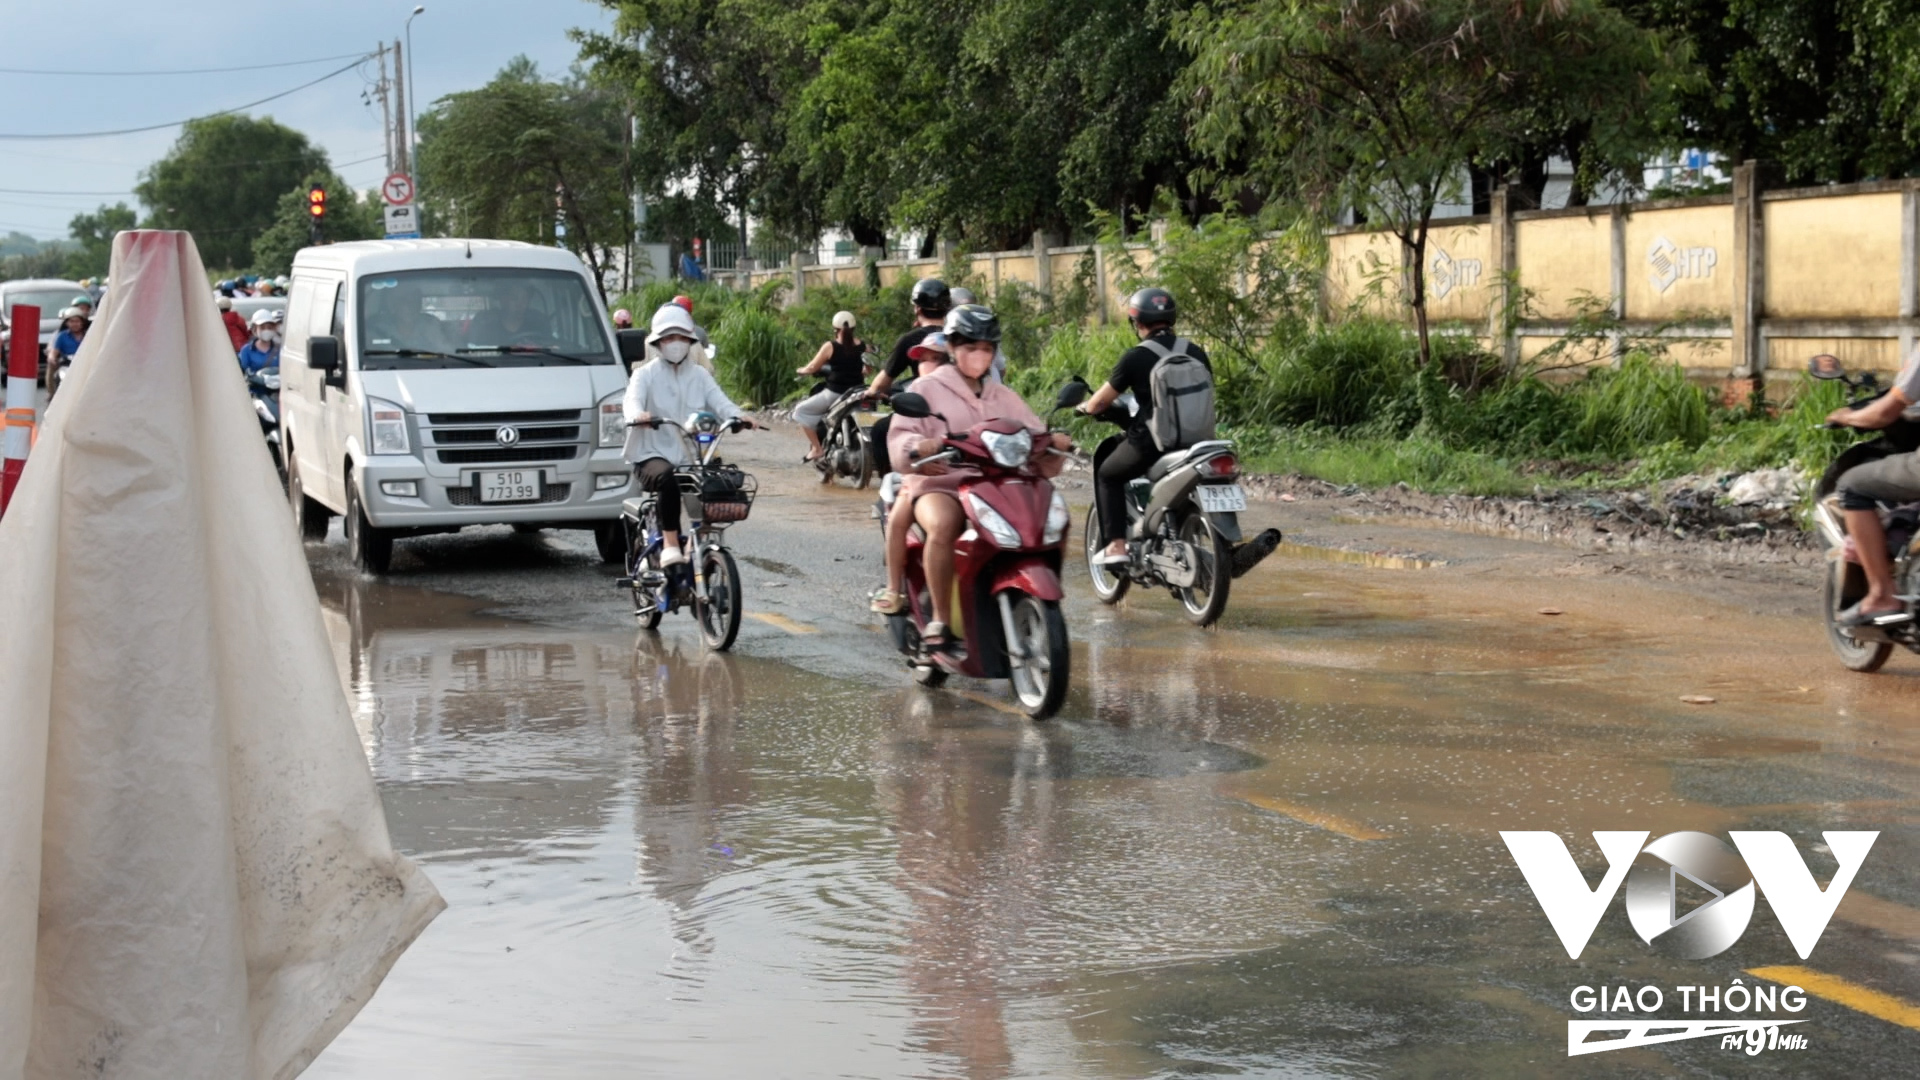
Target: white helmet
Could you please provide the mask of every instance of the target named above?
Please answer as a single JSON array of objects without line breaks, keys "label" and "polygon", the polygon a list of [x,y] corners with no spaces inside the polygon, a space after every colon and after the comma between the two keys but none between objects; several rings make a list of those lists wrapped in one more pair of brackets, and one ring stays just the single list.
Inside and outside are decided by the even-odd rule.
[{"label": "white helmet", "polygon": [[228,297],[224,295],[219,295],[216,300],[217,307],[222,311],[229,311],[232,307],[232,300]]},{"label": "white helmet", "polygon": [[279,322],[275,312],[269,309],[263,308],[254,312],[250,319],[250,325],[255,328],[265,325],[275,324]]},{"label": "white helmet", "polygon": [[677,304],[670,303],[660,307],[653,316],[647,344],[656,344],[664,337],[670,334],[678,334],[692,340],[698,338],[697,329],[690,314]]},{"label": "white helmet", "polygon": [[856,327],[856,317],[852,312],[843,310],[836,313],[832,319],[832,325],[836,330]]}]

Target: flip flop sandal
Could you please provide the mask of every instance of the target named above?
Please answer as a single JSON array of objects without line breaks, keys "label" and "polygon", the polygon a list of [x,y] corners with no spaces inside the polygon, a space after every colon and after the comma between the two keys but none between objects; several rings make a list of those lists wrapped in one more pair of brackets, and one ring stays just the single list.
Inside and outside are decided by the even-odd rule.
[{"label": "flip flop sandal", "polygon": [[904,595],[883,587],[872,594],[870,600],[870,611],[885,615],[897,615],[904,612],[906,605]]}]

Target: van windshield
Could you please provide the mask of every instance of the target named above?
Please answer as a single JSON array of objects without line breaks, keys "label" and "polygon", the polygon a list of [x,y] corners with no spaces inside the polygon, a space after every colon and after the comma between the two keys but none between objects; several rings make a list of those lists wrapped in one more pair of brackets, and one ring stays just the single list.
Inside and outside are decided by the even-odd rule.
[{"label": "van windshield", "polygon": [[599,308],[580,276],[566,271],[517,268],[474,268],[398,272],[365,276],[359,282],[360,369],[371,370],[490,366],[515,367],[616,363],[602,325]]}]

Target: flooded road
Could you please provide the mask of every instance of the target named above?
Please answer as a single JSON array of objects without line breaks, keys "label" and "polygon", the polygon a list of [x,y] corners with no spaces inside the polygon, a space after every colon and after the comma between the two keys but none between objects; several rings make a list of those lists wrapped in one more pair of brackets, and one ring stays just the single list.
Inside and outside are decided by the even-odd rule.
[{"label": "flooded road", "polygon": [[[860,597],[877,581],[879,546],[861,495],[781,481],[768,463],[756,516],[729,536],[745,563],[750,619],[733,655],[705,651],[685,615],[638,633],[583,534],[472,533],[405,544],[385,582],[348,575],[337,538],[309,549],[341,669],[398,846],[421,861],[450,904],[308,1077],[923,1076],[941,1077],[1902,1075],[1920,1043],[1920,1020],[1885,1005],[1920,1002],[1920,664],[1899,660],[1874,680],[1836,672],[1814,627],[1608,579],[1572,577],[1527,561],[1568,559],[1474,539],[1487,555],[1380,563],[1288,550],[1242,581],[1218,631],[1191,629],[1166,598],[1137,595],[1118,610],[1091,604],[1084,580],[1069,580],[1075,685],[1060,720],[1034,726],[987,683],[920,691],[891,658]],[[1876,846],[1811,958],[1800,960],[1764,902],[1736,946],[1707,960],[1674,960],[1642,945],[1614,902],[1578,961],[1568,959],[1497,833],[1504,828],[1560,832],[1592,887],[1605,869],[1591,830],[1782,829],[1822,883],[1835,871],[1821,831],[1880,830]],[[1785,964],[1839,977],[1853,989],[1807,999],[1808,1050],[1748,1056],[1707,1038],[1568,1058],[1567,1020],[1627,1015],[1573,1011],[1573,987],[1756,983]]]}]

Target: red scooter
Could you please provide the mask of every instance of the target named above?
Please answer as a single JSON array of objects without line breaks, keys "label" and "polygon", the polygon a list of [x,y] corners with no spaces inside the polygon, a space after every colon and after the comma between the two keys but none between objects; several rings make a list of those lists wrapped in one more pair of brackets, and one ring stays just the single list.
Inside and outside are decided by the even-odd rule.
[{"label": "red scooter", "polygon": [[[888,617],[889,632],[923,686],[940,686],[950,674],[1010,681],[1025,714],[1036,720],[1053,716],[1063,702],[1070,676],[1070,647],[1060,605],[1063,594],[1059,572],[1070,518],[1066,500],[1035,467],[1036,461],[1055,450],[1013,420],[996,420],[978,425],[963,435],[947,434],[942,451],[917,461],[962,461],[982,474],[961,484],[957,494],[968,523],[955,545],[955,590],[950,631],[955,644],[934,651],[923,646],[922,633],[933,616],[923,562],[925,536],[917,526],[909,532],[906,569],[908,611]],[[923,397],[903,391],[890,399],[894,413],[910,419],[933,415]]]}]

